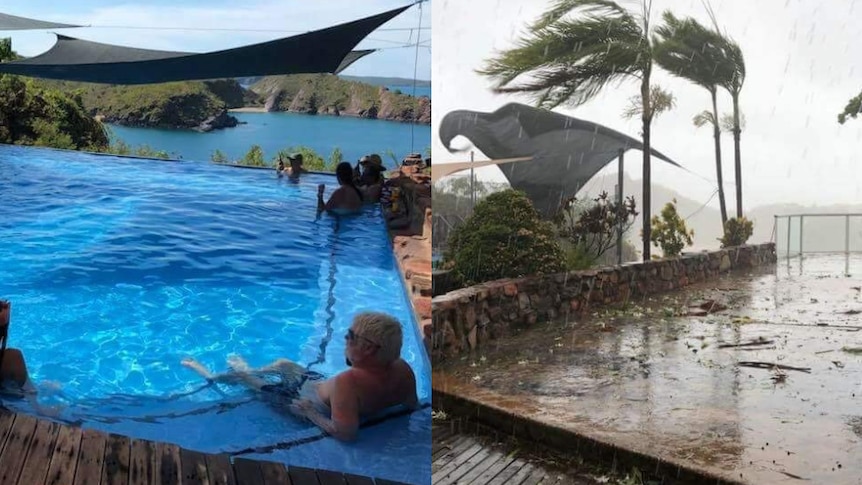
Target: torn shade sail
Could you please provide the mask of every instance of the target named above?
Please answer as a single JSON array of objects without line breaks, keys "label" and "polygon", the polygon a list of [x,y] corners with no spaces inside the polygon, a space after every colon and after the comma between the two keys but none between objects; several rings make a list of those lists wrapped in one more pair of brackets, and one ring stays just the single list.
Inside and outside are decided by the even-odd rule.
[{"label": "torn shade sail", "polygon": [[[441,121],[439,132],[441,142],[452,152],[451,141],[459,135],[468,138],[477,149],[492,159],[505,159],[521,157],[532,157],[531,161],[497,164],[513,188],[525,192],[539,212],[546,217],[553,216],[564,200],[575,195],[587,182],[609,163],[617,159],[621,150],[644,148],[640,141],[604,126],[546,110],[511,102],[492,113],[461,110],[450,112]],[[652,148],[652,156],[676,166],[680,165]]]},{"label": "torn shade sail", "polygon": [[0,31],[26,30],[47,29],[75,28],[82,26],[76,25],[44,21],[0,13]]},{"label": "torn shade sail", "polygon": [[413,5],[408,5],[385,13],[328,28],[291,37],[248,46],[202,54],[131,48],[93,42],[60,35],[56,44],[48,51],[36,57],[0,64],[0,73],[61,80],[114,84],[148,84],[178,81],[308,73],[337,73],[374,50],[352,51],[354,47],[373,31]]}]

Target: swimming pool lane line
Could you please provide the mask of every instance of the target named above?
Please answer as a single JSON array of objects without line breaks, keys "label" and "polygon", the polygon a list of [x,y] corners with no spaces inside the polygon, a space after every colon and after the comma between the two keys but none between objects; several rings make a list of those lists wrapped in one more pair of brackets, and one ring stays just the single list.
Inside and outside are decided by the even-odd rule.
[{"label": "swimming pool lane line", "polygon": [[329,287],[327,293],[327,303],[325,309],[327,316],[325,323],[326,332],[319,346],[320,350],[317,359],[306,366],[306,371],[311,371],[312,366],[325,363],[326,349],[332,338],[335,315],[333,309],[336,302],[334,295],[334,290],[336,283],[335,276],[337,272],[337,268],[335,263],[336,257],[336,246],[340,225],[340,218],[336,216],[330,247],[330,267],[328,277]]},{"label": "swimming pool lane line", "polygon": [[[331,436],[321,430],[318,434],[307,437],[260,447],[248,448],[233,452],[224,452],[233,457],[250,454],[268,454],[280,450],[285,450],[324,439]],[[416,412],[429,408],[433,405],[429,402],[423,403],[415,410],[403,410],[399,411],[372,419],[360,424],[360,429],[364,429],[378,425],[389,420],[409,415]]]}]

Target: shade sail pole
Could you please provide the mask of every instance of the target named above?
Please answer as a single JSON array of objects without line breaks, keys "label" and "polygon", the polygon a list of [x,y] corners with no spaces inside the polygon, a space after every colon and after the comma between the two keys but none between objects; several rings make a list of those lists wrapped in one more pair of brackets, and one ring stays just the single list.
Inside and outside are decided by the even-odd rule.
[{"label": "shade sail pole", "polygon": [[[623,193],[624,173],[624,150],[619,148],[618,163],[618,191],[617,195],[618,211],[622,214],[622,206],[624,197]],[[617,256],[618,264],[622,264],[623,254],[623,225],[624,221],[621,218],[618,222],[617,235]]]}]

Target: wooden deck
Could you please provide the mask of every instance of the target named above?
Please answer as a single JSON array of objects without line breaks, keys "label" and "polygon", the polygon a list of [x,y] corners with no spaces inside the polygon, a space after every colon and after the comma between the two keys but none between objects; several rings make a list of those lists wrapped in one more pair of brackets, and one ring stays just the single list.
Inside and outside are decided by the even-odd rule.
[{"label": "wooden deck", "polygon": [[433,437],[432,456],[432,485],[561,485],[565,484],[586,485],[601,483],[584,477],[571,476],[557,471],[550,470],[526,454],[505,446],[490,444],[488,439],[483,439],[472,433],[463,433],[456,430],[454,426],[434,424],[432,428]]},{"label": "wooden deck", "polygon": [[175,445],[131,438],[123,436],[63,425],[0,409],[0,485],[111,485],[115,484],[132,485],[144,484],[165,485],[242,485],[246,484],[329,485],[399,485],[395,482],[329,471],[283,465],[278,463],[237,458],[232,462],[227,454],[206,454],[181,448]]}]

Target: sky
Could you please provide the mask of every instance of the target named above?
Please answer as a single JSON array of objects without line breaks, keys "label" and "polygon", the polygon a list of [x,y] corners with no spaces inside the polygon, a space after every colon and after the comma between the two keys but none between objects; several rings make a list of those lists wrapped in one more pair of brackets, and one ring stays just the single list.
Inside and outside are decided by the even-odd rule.
[{"label": "sky", "polygon": [[[747,122],[742,135],[743,191],[746,207],[778,203],[820,205],[862,203],[862,118],[839,125],[836,118],[851,98],[862,92],[862,24],[856,20],[862,13],[862,1],[848,0],[711,0],[720,26],[741,45],[746,61],[747,75],[739,103]],[[438,0],[433,10],[432,90],[436,101],[432,119],[434,162],[469,161],[469,153],[449,153],[439,141],[436,129],[445,114],[453,110],[466,109],[490,112],[509,102],[532,103],[528,97],[492,94],[490,81],[474,72],[495,53],[512,47],[528,25],[552,4],[546,0]],[[708,91],[659,71],[653,80],[676,96],[676,108],[653,121],[652,146],[682,164],[696,176],[653,160],[652,181],[717,209],[718,197],[710,198],[717,188],[711,128],[694,128],[692,117],[711,106]],[[558,108],[561,113],[596,122],[638,138],[640,131],[640,119],[626,120],[621,115],[630,97],[640,94],[638,80],[615,85],[583,106]],[[678,16],[692,16],[709,26],[709,18],[701,0],[653,0],[653,24],[658,23],[663,10],[671,10]],[[732,135],[726,133],[722,145],[726,198],[730,213],[735,212]],[[641,179],[641,152],[630,151],[626,157],[628,175]],[[598,175],[612,193],[616,168],[614,163]],[[719,114],[732,112],[731,98],[723,91],[719,96]],[[482,169],[483,178],[504,180],[496,168]],[[622,0],[621,4],[637,11],[640,2]],[[469,148],[469,143],[458,137],[459,148]],[[488,159],[477,152],[476,159]]]},{"label": "sky", "polygon": [[[412,3],[412,0],[322,0],[313,2],[305,0],[249,0],[242,2],[222,0],[150,0],[128,1],[104,0],[77,0],[73,2],[59,2],[55,0],[3,0],[0,12],[42,20],[94,26],[90,28],[62,29],[59,33],[88,40],[119,45],[160,50],[207,52],[272,40],[359,19]],[[370,35],[357,48],[381,48],[385,49],[364,58],[342,73],[348,75],[413,77],[415,65],[417,79],[430,79],[430,16],[431,0],[419,6],[412,7]],[[55,36],[49,31],[14,31],[0,33],[0,37],[12,37],[13,49],[23,56],[34,56],[47,50],[54,44]],[[417,59],[417,47],[403,47],[416,43],[421,11],[422,27]],[[245,29],[249,31],[187,30],[191,29]]]}]

